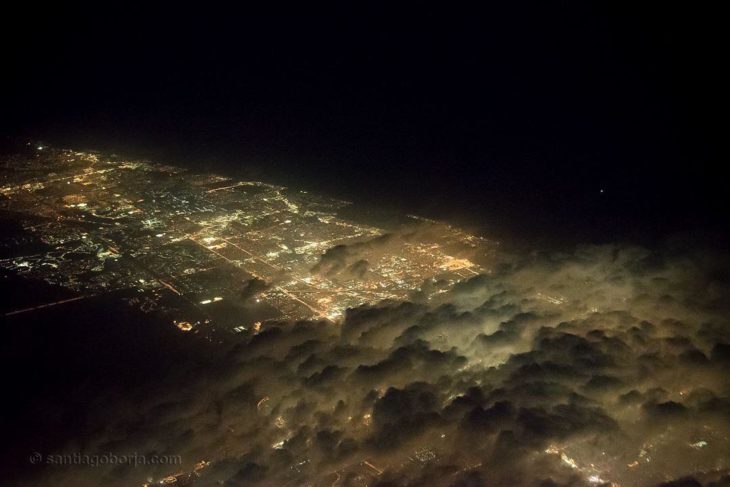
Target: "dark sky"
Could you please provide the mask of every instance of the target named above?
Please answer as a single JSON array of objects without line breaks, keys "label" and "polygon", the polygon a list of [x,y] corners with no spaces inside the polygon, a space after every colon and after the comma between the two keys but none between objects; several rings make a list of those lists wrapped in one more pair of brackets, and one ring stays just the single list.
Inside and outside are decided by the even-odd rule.
[{"label": "dark sky", "polygon": [[585,5],[581,2],[538,3],[475,10],[379,9],[315,12],[283,12],[277,16],[246,12],[209,12],[169,10],[100,10],[36,9],[18,14],[4,34],[5,63],[3,132],[13,140],[28,136],[65,146],[106,148],[204,167],[249,173],[357,200],[453,220],[494,232],[537,238],[568,237],[604,241],[625,238],[651,238],[677,231],[720,229],[724,181],[719,175],[721,122],[725,117],[724,40],[719,12],[683,9],[667,4],[652,6]]}]

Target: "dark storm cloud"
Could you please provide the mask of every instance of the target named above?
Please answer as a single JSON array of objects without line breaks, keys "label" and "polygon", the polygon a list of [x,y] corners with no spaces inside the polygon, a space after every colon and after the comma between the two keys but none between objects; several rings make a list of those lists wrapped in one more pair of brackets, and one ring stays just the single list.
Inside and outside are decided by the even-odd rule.
[{"label": "dark storm cloud", "polygon": [[[195,485],[329,485],[367,479],[368,485],[596,485],[612,483],[629,485],[724,485],[730,446],[730,385],[726,373],[730,355],[728,281],[721,270],[728,264],[725,258],[667,248],[657,251],[625,246],[581,247],[570,253],[538,253],[506,259],[489,274],[477,276],[428,301],[379,303],[348,310],[341,324],[307,322],[271,324],[227,350],[209,367],[197,368],[181,363],[180,379],[168,381],[155,390],[96,399],[92,423],[105,426],[68,445],[70,449],[158,452],[181,454],[188,470],[200,459],[214,461]],[[146,467],[112,475],[108,470],[47,472],[52,485],[131,485],[170,471]],[[369,252],[399,236],[333,250],[324,255],[316,271],[342,273]]]},{"label": "dark storm cloud", "polygon": [[267,282],[261,279],[257,278],[253,278],[244,282],[240,294],[241,298],[245,301],[249,300],[253,298],[259,294],[265,291],[271,287]]},{"label": "dark storm cloud", "polygon": [[351,274],[363,273],[367,271],[368,261],[363,257],[367,255],[377,254],[381,254],[385,251],[395,238],[394,234],[387,234],[370,239],[350,244],[343,244],[332,247],[326,250],[324,254],[320,257],[320,261],[310,270],[314,273],[324,274],[329,277],[333,277],[345,271]]}]

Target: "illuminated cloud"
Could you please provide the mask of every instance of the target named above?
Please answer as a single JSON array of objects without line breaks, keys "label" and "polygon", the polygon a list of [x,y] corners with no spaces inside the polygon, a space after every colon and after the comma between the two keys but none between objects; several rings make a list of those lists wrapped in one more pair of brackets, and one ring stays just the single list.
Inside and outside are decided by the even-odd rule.
[{"label": "illuminated cloud", "polygon": [[[165,377],[154,392],[97,398],[86,437],[69,443],[70,450],[181,454],[187,472],[200,460],[212,461],[194,485],[333,485],[414,485],[726,485],[730,446],[730,389],[727,377],[730,343],[727,260],[720,256],[668,246],[659,251],[627,246],[581,247],[570,253],[538,253],[504,258],[491,274],[476,276],[426,302],[384,302],[348,310],[341,325],[312,321],[272,323],[243,343],[233,345],[204,368],[182,363],[179,379]],[[148,468],[47,471],[27,485],[141,485],[148,476],[158,481],[170,468]],[[326,252],[318,269],[341,272],[359,258],[351,249]]]}]

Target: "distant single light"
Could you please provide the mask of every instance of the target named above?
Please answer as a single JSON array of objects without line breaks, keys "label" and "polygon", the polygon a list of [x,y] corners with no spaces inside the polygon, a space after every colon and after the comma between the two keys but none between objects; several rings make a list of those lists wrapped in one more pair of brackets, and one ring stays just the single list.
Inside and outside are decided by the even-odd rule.
[{"label": "distant single light", "polygon": [[604,193],[606,191],[604,189],[600,189],[600,193]]},{"label": "distant single light", "polygon": [[37,148],[38,151],[39,149],[39,151],[44,149],[44,147],[39,145]]}]

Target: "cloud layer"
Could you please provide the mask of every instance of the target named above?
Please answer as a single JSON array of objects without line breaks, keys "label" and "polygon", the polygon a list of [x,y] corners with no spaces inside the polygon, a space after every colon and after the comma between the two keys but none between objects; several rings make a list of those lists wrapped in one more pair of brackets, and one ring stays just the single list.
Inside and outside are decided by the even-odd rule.
[{"label": "cloud layer", "polygon": [[[195,485],[321,485],[325,486],[610,485],[727,485],[730,465],[730,382],[727,373],[730,362],[730,276],[727,258],[674,244],[655,251],[629,246],[584,246],[567,253],[543,253],[506,257],[489,274],[479,275],[429,299],[416,292],[408,302],[384,302],[348,310],[340,325],[326,322],[275,323],[263,327],[259,333],[218,349],[220,356],[203,366],[181,363],[179,375],[163,378],[154,390],[129,390],[98,397],[90,406],[84,435],[66,444],[69,451],[181,455],[184,471],[191,472],[200,459],[212,462],[200,472]],[[139,485],[175,472],[168,467],[43,469],[26,485]],[[325,256],[315,272],[355,274],[368,271],[355,249],[334,249]],[[258,283],[249,283],[243,294],[258,292]]]}]

